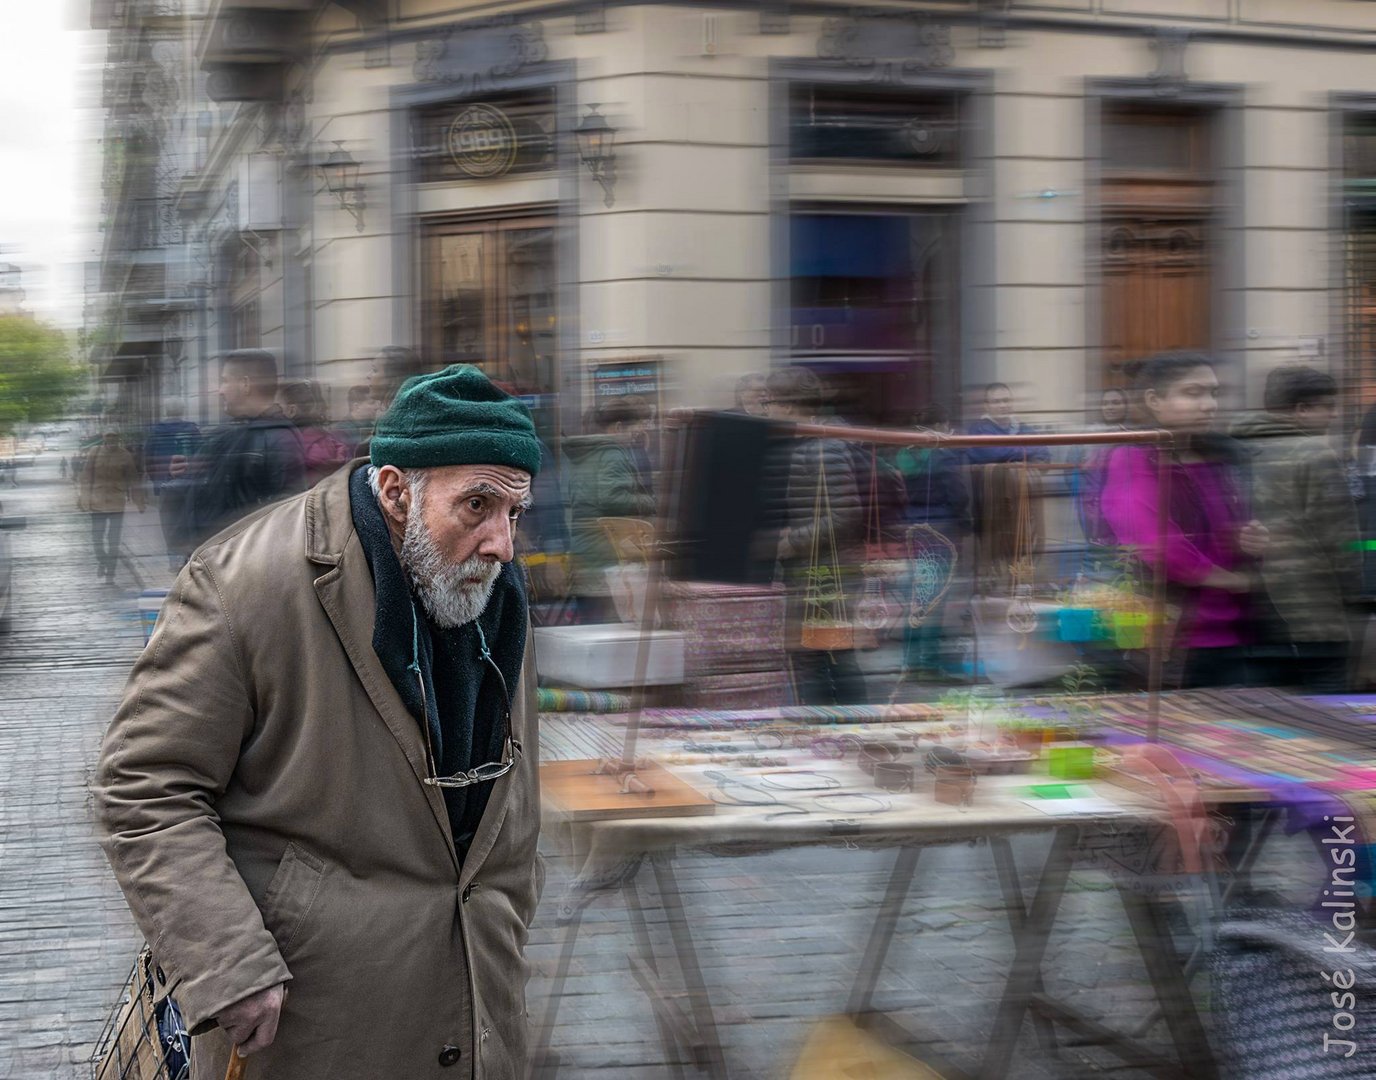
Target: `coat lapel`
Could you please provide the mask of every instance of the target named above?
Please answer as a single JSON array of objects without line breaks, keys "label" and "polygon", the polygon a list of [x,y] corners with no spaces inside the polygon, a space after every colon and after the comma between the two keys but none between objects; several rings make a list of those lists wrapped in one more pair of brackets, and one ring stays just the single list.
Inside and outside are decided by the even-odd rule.
[{"label": "coat lapel", "polygon": [[415,719],[409,714],[382,666],[372,646],[373,620],[376,602],[371,575],[349,513],[347,480],[350,470],[341,470],[310,493],[307,505],[307,558],[332,567],[314,581],[314,586],[357,675],[381,719],[396,740],[413,771],[440,830],[457,873],[459,865],[443,796],[438,788],[422,783],[428,772],[423,735]]},{"label": "coat lapel", "polygon": [[533,644],[533,635],[527,623],[526,645],[521,668],[520,693],[512,703],[513,738],[523,744],[523,755],[518,764],[495,782],[462,868],[460,884],[465,887],[479,869],[494,845],[507,811],[511,786],[529,768],[536,768],[538,763],[526,761],[525,754],[537,753],[537,742],[529,728],[535,713],[533,695],[530,690],[535,662]]}]

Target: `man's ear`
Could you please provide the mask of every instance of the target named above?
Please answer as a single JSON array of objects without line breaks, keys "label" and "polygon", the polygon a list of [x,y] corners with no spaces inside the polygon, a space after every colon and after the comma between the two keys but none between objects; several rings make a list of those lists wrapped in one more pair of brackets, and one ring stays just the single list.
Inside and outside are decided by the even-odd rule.
[{"label": "man's ear", "polygon": [[390,465],[384,465],[378,471],[378,487],[380,495],[380,504],[384,513],[397,525],[405,525],[410,505],[410,491],[400,470]]}]

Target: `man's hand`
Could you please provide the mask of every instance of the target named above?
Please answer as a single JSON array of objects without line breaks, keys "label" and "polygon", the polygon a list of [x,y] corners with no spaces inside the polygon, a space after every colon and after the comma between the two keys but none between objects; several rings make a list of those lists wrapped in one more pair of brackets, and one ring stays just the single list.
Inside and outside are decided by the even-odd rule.
[{"label": "man's hand", "polygon": [[217,1024],[223,1029],[233,1045],[237,1046],[243,1057],[268,1047],[274,1040],[286,991],[284,985],[280,984],[256,993],[226,1008],[216,1018]]},{"label": "man's hand", "polygon": [[188,470],[188,460],[186,456],[182,455],[174,455],[169,459],[168,470],[169,477],[174,479],[182,477]]}]

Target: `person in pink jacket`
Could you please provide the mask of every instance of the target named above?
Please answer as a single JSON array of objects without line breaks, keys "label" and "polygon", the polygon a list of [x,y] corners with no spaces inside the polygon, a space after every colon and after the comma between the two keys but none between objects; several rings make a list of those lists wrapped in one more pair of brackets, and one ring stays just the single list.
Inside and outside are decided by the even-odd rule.
[{"label": "person in pink jacket", "polygon": [[1219,382],[1210,360],[1199,354],[1169,353],[1143,360],[1133,378],[1143,415],[1151,425],[1173,432],[1177,439],[1166,463],[1171,470],[1167,533],[1162,551],[1158,530],[1158,459],[1161,452],[1154,447],[1120,446],[1108,458],[1102,496],[1102,516],[1115,541],[1135,553],[1149,569],[1164,565],[1172,602],[1180,606],[1181,618],[1171,645],[1184,651],[1182,687],[1245,685],[1253,681],[1249,652],[1252,636],[1256,561],[1268,543],[1265,527],[1247,517],[1236,466],[1226,442],[1211,435],[1218,409]]}]

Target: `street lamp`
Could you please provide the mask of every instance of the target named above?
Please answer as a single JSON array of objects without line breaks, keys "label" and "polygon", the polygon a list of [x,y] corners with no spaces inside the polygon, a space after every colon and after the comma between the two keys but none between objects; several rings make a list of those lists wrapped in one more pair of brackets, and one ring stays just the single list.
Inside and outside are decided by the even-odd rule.
[{"label": "street lamp", "polygon": [[613,190],[616,179],[615,163],[616,159],[614,146],[616,131],[598,111],[598,105],[589,105],[589,112],[575,131],[581,160],[588,168],[593,178],[605,192],[604,204],[609,208],[614,204]]},{"label": "street lamp", "polygon": [[342,141],[335,141],[334,148],[318,166],[327,190],[338,200],[340,208],[350,213],[356,223],[356,230],[362,232],[364,228],[363,211],[365,207],[364,187],[360,177],[360,165],[343,146]]}]

